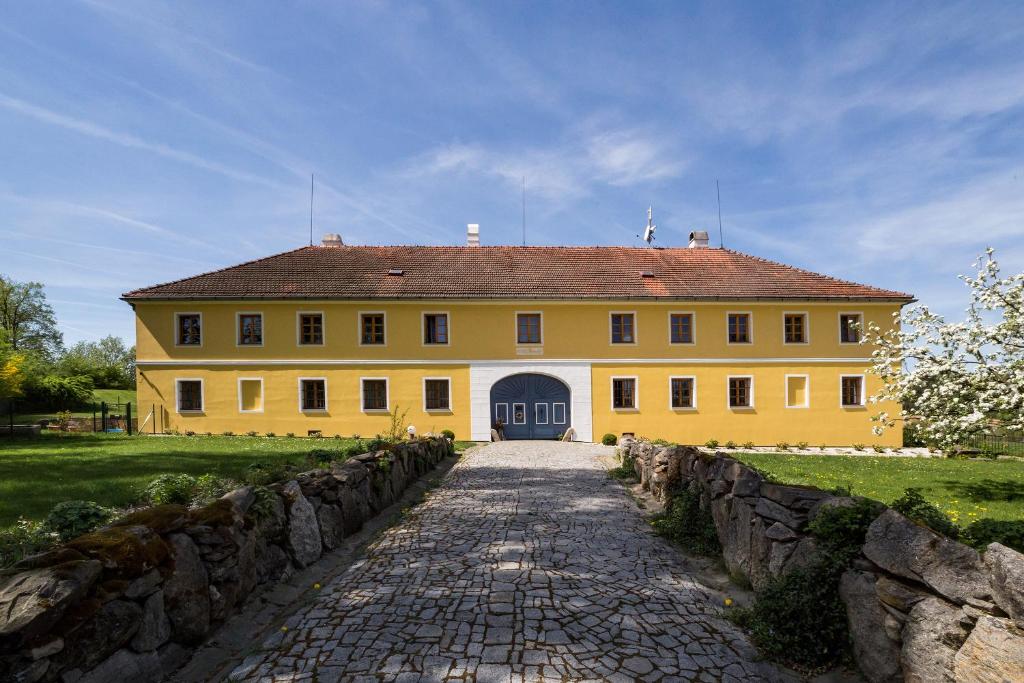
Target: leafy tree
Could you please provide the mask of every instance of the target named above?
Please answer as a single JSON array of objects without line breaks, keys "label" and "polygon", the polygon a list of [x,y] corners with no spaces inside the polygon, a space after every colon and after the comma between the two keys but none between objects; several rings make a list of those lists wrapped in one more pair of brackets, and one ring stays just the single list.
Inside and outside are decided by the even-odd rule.
[{"label": "leafy tree", "polygon": [[57,356],[63,348],[63,337],[57,326],[55,315],[51,306],[47,303],[43,285],[37,282],[19,283],[0,275],[0,326],[7,341],[15,351],[36,352],[51,360]]},{"label": "leafy tree", "polygon": [[[902,405],[899,419],[917,418],[916,428],[926,441],[950,448],[990,429],[994,423],[1013,431],[1024,430],[1024,273],[1003,277],[991,247],[975,264],[978,269],[976,277],[960,276],[970,289],[971,299],[964,322],[949,322],[923,305],[893,315],[897,326],[885,332],[873,324],[868,327],[864,343],[875,345],[871,372],[882,378],[883,388],[871,401],[896,401]],[[894,426],[897,419],[884,411],[871,418],[878,422],[875,433]]]},{"label": "leafy tree", "polygon": [[13,351],[2,335],[0,335],[0,400],[9,399],[21,395],[21,388],[24,378],[23,367],[25,363],[24,355]]},{"label": "leafy tree", "polygon": [[101,388],[129,388],[135,385],[135,347],[127,347],[122,339],[114,336],[108,336],[97,342],[79,342],[66,351],[57,363],[57,369],[63,376],[79,376],[83,375],[91,377],[95,386]]}]

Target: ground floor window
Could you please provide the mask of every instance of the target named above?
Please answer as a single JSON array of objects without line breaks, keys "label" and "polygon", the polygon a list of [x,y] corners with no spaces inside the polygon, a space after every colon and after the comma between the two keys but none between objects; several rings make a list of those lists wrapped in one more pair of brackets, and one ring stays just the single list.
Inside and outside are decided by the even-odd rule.
[{"label": "ground floor window", "polygon": [[450,380],[446,378],[429,378],[424,380],[424,396],[425,410],[429,411],[440,410],[450,410]]},{"label": "ground floor window", "polygon": [[748,376],[746,377],[728,377],[728,396],[730,408],[748,408],[753,407],[753,378]]},{"label": "ground floor window", "polygon": [[362,381],[362,403],[364,411],[381,411],[388,410],[388,401],[387,380],[380,378],[364,378]]},{"label": "ground floor window", "polygon": [[562,425],[566,424],[566,407],[564,403],[552,403],[552,424]]},{"label": "ground floor window", "polygon": [[327,406],[326,385],[326,380],[321,378],[311,378],[307,379],[300,379],[300,405],[302,411],[311,411],[326,410]]},{"label": "ground floor window", "polygon": [[512,425],[522,425],[526,424],[526,403],[514,403],[513,406]]},{"label": "ground floor window", "polygon": [[495,403],[495,419],[496,423],[500,423],[501,425],[505,425],[509,424],[508,407],[508,403]]},{"label": "ground floor window", "polygon": [[203,385],[202,380],[196,379],[183,379],[177,381],[177,404],[178,412],[199,412],[203,411]]},{"label": "ground floor window", "polygon": [[695,379],[692,377],[672,377],[670,380],[670,394],[671,408],[676,409],[689,409],[693,408],[695,404],[694,385]]},{"label": "ground floor window", "polygon": [[262,378],[240,378],[238,381],[239,403],[239,412],[262,412],[263,408],[263,387]]},{"label": "ground floor window", "polygon": [[613,409],[635,409],[637,405],[636,386],[637,382],[637,378],[612,378],[612,405]]},{"label": "ground floor window", "polygon": [[841,405],[845,407],[858,407],[863,405],[863,376],[843,376],[841,379]]}]

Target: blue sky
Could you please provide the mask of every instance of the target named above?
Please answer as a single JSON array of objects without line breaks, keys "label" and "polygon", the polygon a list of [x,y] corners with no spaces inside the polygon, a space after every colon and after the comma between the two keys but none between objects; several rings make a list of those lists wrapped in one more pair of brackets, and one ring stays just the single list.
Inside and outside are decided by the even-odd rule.
[{"label": "blue sky", "polygon": [[522,176],[527,177],[529,244],[633,244],[653,203],[660,245],[683,245],[691,228],[707,229],[717,239],[716,177],[721,183],[725,246],[857,281],[908,291],[943,312],[955,314],[966,302],[955,274],[968,272],[975,255],[991,244],[1009,270],[1024,268],[1024,5],[1017,3],[685,3],[127,2],[7,2],[0,21],[0,271],[14,279],[44,281],[69,343],[113,333],[133,339],[131,310],[116,297],[127,290],[294,248],[308,241],[310,172],[317,176],[315,235],[330,231],[358,244],[462,244],[467,222],[479,222],[484,244],[520,242]]}]

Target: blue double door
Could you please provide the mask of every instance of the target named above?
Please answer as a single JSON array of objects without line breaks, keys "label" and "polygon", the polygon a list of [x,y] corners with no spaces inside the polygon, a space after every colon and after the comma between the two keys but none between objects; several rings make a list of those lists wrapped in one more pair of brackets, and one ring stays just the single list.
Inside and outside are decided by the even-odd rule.
[{"label": "blue double door", "polygon": [[565,432],[571,424],[571,413],[570,390],[563,382],[550,376],[527,373],[507,377],[495,383],[490,391],[491,421],[493,427],[500,421],[503,425],[505,439],[552,439]]}]

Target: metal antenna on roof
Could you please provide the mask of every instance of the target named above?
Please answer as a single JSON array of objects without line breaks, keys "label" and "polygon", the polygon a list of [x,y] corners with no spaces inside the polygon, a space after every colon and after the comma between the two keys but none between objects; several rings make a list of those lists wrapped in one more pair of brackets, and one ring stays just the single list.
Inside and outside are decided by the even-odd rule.
[{"label": "metal antenna on roof", "polygon": [[642,238],[650,247],[655,239],[655,234],[656,226],[653,221],[653,207],[652,205],[648,207],[647,216],[647,223]]},{"label": "metal antenna on roof", "polygon": [[313,208],[314,186],[314,174],[311,173],[311,183],[310,206],[310,220],[309,241],[309,245],[312,246],[313,244]]},{"label": "metal antenna on roof", "polygon": [[522,181],[522,242],[523,246],[526,246],[526,177],[524,174]]},{"label": "metal antenna on roof", "polygon": [[719,181],[716,177],[716,191],[718,203],[718,214],[720,234],[720,247],[724,249],[724,236],[722,226],[721,209],[720,188]]}]

